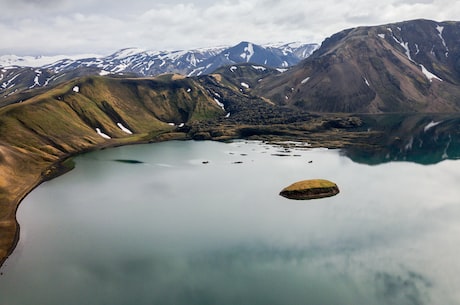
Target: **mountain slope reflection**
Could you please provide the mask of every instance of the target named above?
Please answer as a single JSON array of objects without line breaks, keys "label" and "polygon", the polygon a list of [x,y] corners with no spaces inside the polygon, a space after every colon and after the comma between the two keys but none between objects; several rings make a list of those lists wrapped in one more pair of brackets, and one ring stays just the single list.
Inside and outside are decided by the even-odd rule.
[{"label": "mountain slope reflection", "polygon": [[383,115],[379,115],[361,116],[369,130],[376,131],[377,135],[369,140],[368,145],[361,145],[347,148],[343,153],[355,162],[367,164],[379,164],[394,161],[406,161],[424,164],[434,164],[447,159],[460,159],[460,114],[452,114],[448,115],[438,114],[427,115],[427,114],[387,114]]}]

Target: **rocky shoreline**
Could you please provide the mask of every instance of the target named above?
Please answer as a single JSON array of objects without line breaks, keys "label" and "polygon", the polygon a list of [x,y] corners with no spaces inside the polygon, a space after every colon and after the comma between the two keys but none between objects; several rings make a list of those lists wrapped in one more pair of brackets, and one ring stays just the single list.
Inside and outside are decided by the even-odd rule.
[{"label": "rocky shoreline", "polygon": [[[187,127],[183,127],[149,138],[118,141],[114,139],[94,146],[70,153],[54,161],[30,160],[24,156],[25,160],[21,160],[9,167],[8,173],[21,172],[21,178],[11,182],[16,184],[14,188],[0,188],[0,195],[3,199],[2,204],[3,213],[0,217],[0,267],[14,250],[20,237],[19,235],[20,227],[16,219],[16,211],[22,200],[41,183],[60,176],[72,169],[71,159],[80,154],[91,151],[125,145],[152,143],[173,140],[204,140],[227,141],[239,139],[259,140],[269,142],[279,142],[290,141],[305,142],[309,143],[309,147],[317,147],[340,148],[350,145],[353,140],[363,139],[368,136],[361,133],[351,133],[346,136],[334,130],[330,132],[312,132],[302,135],[297,126],[284,125],[282,129],[278,129],[278,126],[259,125],[255,126],[240,126],[230,124],[226,126],[218,125],[211,126],[201,123]],[[11,178],[5,176],[0,178],[6,179]],[[215,132],[222,129],[223,133]],[[248,133],[249,128],[252,132]]]}]

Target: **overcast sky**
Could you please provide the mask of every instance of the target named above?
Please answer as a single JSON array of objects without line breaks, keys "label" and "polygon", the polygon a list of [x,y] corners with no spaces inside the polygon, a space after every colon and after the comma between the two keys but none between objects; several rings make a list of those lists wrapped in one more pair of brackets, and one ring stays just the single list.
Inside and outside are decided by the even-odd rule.
[{"label": "overcast sky", "polygon": [[250,41],[255,43],[303,41],[319,43],[325,38],[340,30],[361,25],[375,25],[420,18],[432,19],[437,21],[460,20],[460,1],[444,0],[247,0],[193,0],[189,1],[173,0],[0,0],[0,55],[10,54],[23,55],[72,55],[84,53],[107,55],[121,48],[132,47],[155,50],[192,49],[194,48],[236,44],[241,41]]}]

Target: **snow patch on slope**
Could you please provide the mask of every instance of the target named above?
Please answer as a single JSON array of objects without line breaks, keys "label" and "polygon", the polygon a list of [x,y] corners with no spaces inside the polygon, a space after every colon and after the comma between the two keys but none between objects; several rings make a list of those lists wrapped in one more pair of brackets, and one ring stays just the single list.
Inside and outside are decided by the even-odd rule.
[{"label": "snow patch on slope", "polygon": [[67,56],[69,55],[45,56],[24,56],[8,55],[4,55],[0,56],[0,66],[3,67],[9,66],[30,67],[36,68],[48,65],[64,60],[73,60],[71,61],[87,58],[98,58],[102,55],[88,54],[80,54],[82,55]]},{"label": "snow patch on slope", "polygon": [[97,128],[95,129],[98,134],[99,135],[104,138],[107,139],[111,139],[111,137],[106,134],[102,132],[100,128]]},{"label": "snow patch on slope", "polygon": [[244,48],[244,52],[239,56],[242,58],[247,62],[249,62],[254,54],[254,47],[252,43],[248,43],[247,45],[248,46]]},{"label": "snow patch on slope", "polygon": [[121,124],[123,123],[117,123],[117,126],[124,132],[128,134],[132,134],[134,133],[123,125]]},{"label": "snow patch on slope", "polygon": [[449,50],[445,41],[444,36],[443,38],[443,33],[444,27],[442,26],[437,25],[436,30],[437,28],[438,34],[438,35],[440,38],[444,47],[445,47],[446,53],[445,51],[445,56],[448,57],[449,51]]},{"label": "snow patch on slope", "polygon": [[439,122],[432,121],[431,122],[427,124],[424,128],[424,132],[428,131],[430,129],[442,123],[444,121],[437,121]]},{"label": "snow patch on slope", "polygon": [[424,75],[425,75],[431,83],[434,80],[432,79],[436,79],[440,81],[444,81],[443,80],[434,74],[429,71],[421,64],[420,65],[420,66]]}]

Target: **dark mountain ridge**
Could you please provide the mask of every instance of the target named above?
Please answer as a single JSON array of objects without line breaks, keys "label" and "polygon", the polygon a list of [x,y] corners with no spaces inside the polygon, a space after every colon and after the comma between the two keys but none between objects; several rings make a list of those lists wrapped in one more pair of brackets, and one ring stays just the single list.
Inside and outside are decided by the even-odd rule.
[{"label": "dark mountain ridge", "polygon": [[330,112],[358,112],[371,113],[394,112],[456,112],[460,110],[460,22],[438,22],[427,20],[415,20],[379,26],[353,28],[342,31],[325,40],[316,52],[286,73],[263,80],[255,92],[278,104],[296,107],[311,111]]}]

